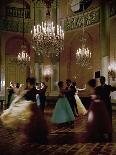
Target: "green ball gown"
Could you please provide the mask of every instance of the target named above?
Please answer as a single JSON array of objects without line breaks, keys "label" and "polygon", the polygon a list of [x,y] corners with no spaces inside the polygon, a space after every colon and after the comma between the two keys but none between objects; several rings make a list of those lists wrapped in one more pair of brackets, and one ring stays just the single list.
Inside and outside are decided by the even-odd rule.
[{"label": "green ball gown", "polygon": [[52,123],[57,124],[66,123],[67,122],[71,122],[75,120],[75,118],[69,103],[67,98],[64,96],[60,96],[57,102],[56,103],[55,108],[53,112],[52,119],[51,118]]}]

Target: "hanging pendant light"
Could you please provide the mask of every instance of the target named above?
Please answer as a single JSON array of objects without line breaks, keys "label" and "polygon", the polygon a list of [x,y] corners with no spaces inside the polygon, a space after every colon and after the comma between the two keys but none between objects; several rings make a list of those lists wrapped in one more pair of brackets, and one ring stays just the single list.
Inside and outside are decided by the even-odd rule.
[{"label": "hanging pendant light", "polygon": [[[44,23],[43,21],[41,25],[37,24],[39,25],[36,25],[36,27],[34,23],[34,27],[32,31],[31,30],[32,38],[32,43],[34,48],[36,52],[40,55],[40,54],[48,56],[54,55],[58,56],[60,52],[64,51],[63,50],[64,44],[64,31],[63,31],[61,26],[57,24],[57,0],[56,1],[56,24],[55,26],[52,20],[51,22],[50,15],[51,3],[54,1],[50,0],[43,0],[43,1],[46,5],[47,11],[46,16],[46,20]],[[34,14],[35,16],[35,13]],[[35,17],[34,18],[35,20]]]},{"label": "hanging pendant light", "polygon": [[24,15],[25,15],[24,8],[24,0],[23,0],[23,34],[22,32],[23,36],[23,45],[22,43],[21,48],[18,54],[17,59],[19,64],[27,65],[30,60],[30,56],[28,54],[26,45],[24,43],[24,20],[25,16]]},{"label": "hanging pendant light", "polygon": [[82,38],[81,40],[82,44],[81,46],[78,50],[77,48],[76,55],[76,63],[82,66],[82,67],[87,66],[90,64],[91,56],[91,52],[87,46],[86,45],[86,40],[84,32],[85,32],[84,25],[85,24],[84,17],[84,2],[83,5],[83,27],[82,31],[83,29]]}]

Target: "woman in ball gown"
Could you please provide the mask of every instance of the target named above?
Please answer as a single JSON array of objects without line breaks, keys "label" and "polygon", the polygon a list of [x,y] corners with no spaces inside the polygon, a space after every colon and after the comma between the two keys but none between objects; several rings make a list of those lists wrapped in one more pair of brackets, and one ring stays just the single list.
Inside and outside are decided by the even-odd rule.
[{"label": "woman in ball gown", "polygon": [[75,97],[78,111],[78,115],[86,115],[87,114],[87,110],[86,109],[82,103],[82,102],[78,95],[78,91],[82,91],[86,89],[86,87],[81,89],[79,88],[77,88],[76,83],[77,82],[73,82],[72,84],[76,89]]},{"label": "woman in ball gown", "polygon": [[[24,140],[31,141],[36,141],[41,142],[46,141],[46,140],[48,133],[48,129],[47,124],[40,110],[37,105],[33,100],[36,96],[36,92],[32,93],[34,92],[30,89],[34,89],[35,81],[35,79],[33,78],[28,78],[27,82],[27,86],[28,86],[26,90],[22,90],[22,88],[20,88],[20,91],[11,104],[11,106],[6,110],[2,113],[0,117],[1,121],[5,127],[14,128],[19,130]],[[33,95],[35,97],[33,99],[32,97]],[[29,97],[28,96],[29,93]],[[30,99],[30,95],[31,97]]]},{"label": "woman in ball gown", "polygon": [[23,89],[21,86],[19,90],[15,92],[15,97],[10,106],[8,109],[4,110],[0,117],[2,122],[6,127],[17,128],[20,126],[20,123],[25,123],[22,121],[28,120],[29,116],[30,118],[29,107],[31,103],[32,105],[32,102],[28,101],[23,98],[24,94],[26,94],[26,91],[24,90]]},{"label": "woman in ball gown", "polygon": [[96,88],[96,81],[95,79],[91,79],[88,83],[90,87],[91,87],[93,92],[92,91],[91,100],[91,104],[89,108],[88,114],[87,129],[87,137],[88,137],[93,140],[97,140],[97,138],[100,138],[98,139],[99,141],[102,137],[103,139],[104,134],[108,135],[108,139],[109,137],[110,139],[109,135],[110,136],[112,132],[112,128],[109,116],[108,117],[108,113],[104,104],[103,105],[103,101],[100,98],[100,92],[99,88]]},{"label": "woman in ball gown", "polygon": [[14,98],[13,95],[14,97],[14,83],[12,82],[10,82],[10,86],[7,88],[8,94],[7,108],[9,108],[9,107],[11,103]]},{"label": "woman in ball gown", "polygon": [[69,103],[67,99],[64,94],[66,90],[65,91],[63,81],[59,81],[58,83],[59,89],[59,98],[57,102],[56,103],[55,108],[53,112],[52,119],[51,118],[52,123],[56,124],[60,124],[69,123],[67,122],[71,123],[71,122],[73,123],[75,119],[75,118]]}]

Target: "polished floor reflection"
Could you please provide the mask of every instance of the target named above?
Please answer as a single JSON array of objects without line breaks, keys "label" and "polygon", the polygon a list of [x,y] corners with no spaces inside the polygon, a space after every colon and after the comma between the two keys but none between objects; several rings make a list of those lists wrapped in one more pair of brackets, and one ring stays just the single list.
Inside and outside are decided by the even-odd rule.
[{"label": "polished floor reflection", "polygon": [[31,155],[62,155],[66,154],[71,155],[75,154],[76,155],[82,155],[80,154],[87,155],[98,155],[96,154],[103,155],[115,155],[116,153],[116,112],[113,112],[113,130],[112,139],[110,142],[107,138],[98,139],[94,140],[94,141],[90,139],[85,142],[82,141],[85,137],[86,132],[86,128],[85,128],[87,120],[87,116],[78,116],[75,122],[74,128],[68,127],[68,128],[63,126],[63,127],[58,128],[55,126],[51,125],[50,120],[53,108],[51,108],[47,107],[45,112],[45,116],[48,122],[50,130],[50,133],[48,137],[48,141],[42,144],[36,143],[27,143],[29,142],[20,143],[20,136],[18,131],[9,129],[2,126],[2,123],[0,126],[0,155],[18,155],[22,154]]}]

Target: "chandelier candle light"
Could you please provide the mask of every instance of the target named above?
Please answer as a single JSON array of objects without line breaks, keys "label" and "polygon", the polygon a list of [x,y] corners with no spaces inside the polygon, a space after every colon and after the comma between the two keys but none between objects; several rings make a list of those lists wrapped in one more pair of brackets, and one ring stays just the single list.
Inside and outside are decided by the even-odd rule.
[{"label": "chandelier candle light", "polygon": [[[39,25],[39,24],[35,26],[35,24],[33,30],[31,30],[31,33],[33,37],[32,40],[35,51],[39,54],[44,54],[48,56],[54,54],[57,56],[58,56],[61,51],[62,53],[63,47],[64,36],[64,32],[61,27],[62,26],[60,26],[56,24],[56,25],[55,27],[53,21],[50,20],[50,10],[49,10],[51,6],[51,1],[44,1],[46,4],[47,10],[46,17],[46,21],[41,23],[43,24],[41,25]],[[57,0],[56,2],[56,13],[57,11]],[[55,19],[57,20],[57,18]],[[57,23],[57,21],[55,22]],[[57,13],[56,14],[57,16]]]},{"label": "chandelier candle light", "polygon": [[90,62],[91,57],[91,53],[89,49],[88,50],[88,46],[86,49],[86,43],[85,45],[86,41],[86,38],[84,36],[84,31],[85,33],[84,26],[84,3],[83,5],[83,32],[81,41],[82,43],[82,47],[78,49],[77,48],[76,54],[76,58],[77,64],[79,64],[84,67],[84,66],[88,66]]},{"label": "chandelier candle light", "polygon": [[30,61],[30,57],[26,52],[26,47],[27,46],[23,45],[21,47],[21,53],[18,53],[18,60],[21,62],[26,61],[26,62]]},{"label": "chandelier candle light", "polygon": [[24,0],[23,1],[23,45],[21,45],[21,49],[19,53],[18,54],[17,59],[19,64],[21,64],[25,65],[30,61],[30,57],[27,53],[26,51],[27,49],[25,45],[24,44]]}]

